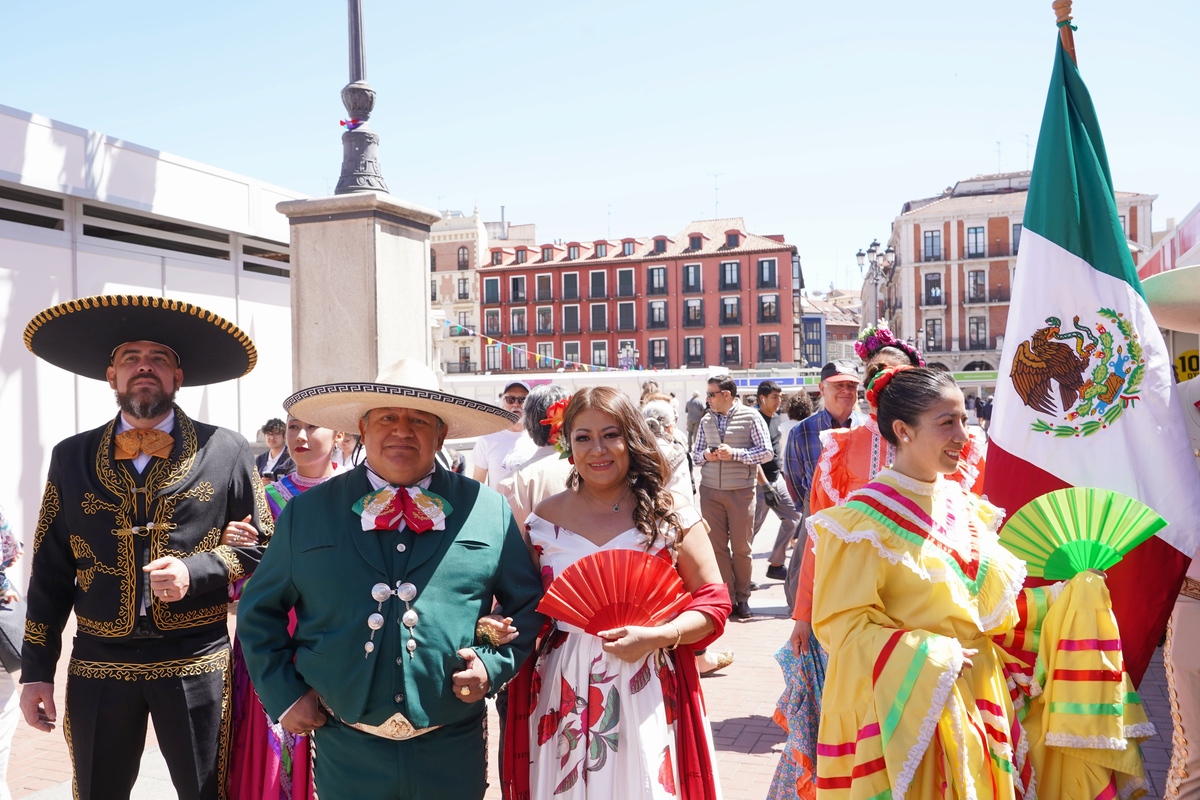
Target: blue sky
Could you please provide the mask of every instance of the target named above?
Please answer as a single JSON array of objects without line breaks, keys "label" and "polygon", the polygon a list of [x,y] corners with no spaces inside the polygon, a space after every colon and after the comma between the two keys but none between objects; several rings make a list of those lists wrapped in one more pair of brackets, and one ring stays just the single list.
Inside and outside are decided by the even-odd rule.
[{"label": "blue sky", "polygon": [[[380,96],[371,126],[382,136],[382,170],[393,194],[434,208],[479,209],[491,220],[505,204],[509,221],[537,223],[539,240],[674,234],[690,220],[714,215],[727,216],[744,216],[751,232],[783,234],[798,246],[810,288],[857,282],[854,251],[885,235],[901,204],[978,173],[1025,169],[1032,156],[1048,82],[1056,34],[1050,0],[821,3],[625,1],[419,3],[366,0],[368,79]],[[340,165],[340,89],[347,81],[346,3],[329,0],[98,3],[60,0],[0,5],[0,102],[311,194],[331,193]],[[1080,0],[1076,5],[1080,67],[1098,108],[1117,189],[1156,193],[1154,226],[1182,217],[1200,201],[1200,161],[1193,146],[1200,124],[1193,91],[1200,64],[1193,38],[1200,20],[1200,3]]]}]

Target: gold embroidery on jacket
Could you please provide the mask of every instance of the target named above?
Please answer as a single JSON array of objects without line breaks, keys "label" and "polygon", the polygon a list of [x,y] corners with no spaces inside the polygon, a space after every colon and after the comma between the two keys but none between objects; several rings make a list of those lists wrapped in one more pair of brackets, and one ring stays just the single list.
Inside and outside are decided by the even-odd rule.
[{"label": "gold embroidery on jacket", "polygon": [[228,671],[230,652],[227,648],[208,655],[145,664],[91,661],[71,658],[68,667],[68,675],[86,678],[105,678],[129,681],[154,680],[169,677],[195,676],[222,670]]},{"label": "gold embroidery on jacket", "polygon": [[33,549],[33,554],[36,555],[44,536],[61,507],[57,488],[51,482],[47,481],[39,513],[39,517],[35,530]]},{"label": "gold embroidery on jacket", "polygon": [[96,573],[98,572],[119,578],[123,575],[120,569],[108,566],[99,561],[86,541],[77,535],[73,535],[68,539],[76,561],[77,582],[84,592],[88,591]]},{"label": "gold embroidery on jacket", "polygon": [[239,555],[232,547],[225,545],[221,545],[213,551],[226,565],[228,581],[231,583],[245,576],[245,571],[240,559]]},{"label": "gold embroidery on jacket", "polygon": [[47,646],[47,632],[48,628],[47,624],[35,622],[27,618],[25,622],[24,631],[24,642],[31,645],[43,646]]},{"label": "gold embroidery on jacket", "polygon": [[252,489],[254,496],[256,509],[260,527],[260,537],[264,547],[273,535],[274,527],[274,518],[270,511],[266,498],[265,489],[257,470],[253,469],[251,473],[252,481]]}]

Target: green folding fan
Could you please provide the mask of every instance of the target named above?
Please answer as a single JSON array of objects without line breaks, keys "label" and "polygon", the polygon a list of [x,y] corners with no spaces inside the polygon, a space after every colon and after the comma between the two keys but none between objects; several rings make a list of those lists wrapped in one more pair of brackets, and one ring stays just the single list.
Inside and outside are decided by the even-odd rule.
[{"label": "green folding fan", "polygon": [[1068,579],[1087,569],[1105,570],[1115,564],[1127,553],[1168,524],[1163,518],[1138,500],[1117,492],[1094,488],[1069,488],[1042,495],[1024,506],[1011,517],[1000,531],[1000,540],[1005,547],[1026,562],[1030,575],[1053,580]]}]

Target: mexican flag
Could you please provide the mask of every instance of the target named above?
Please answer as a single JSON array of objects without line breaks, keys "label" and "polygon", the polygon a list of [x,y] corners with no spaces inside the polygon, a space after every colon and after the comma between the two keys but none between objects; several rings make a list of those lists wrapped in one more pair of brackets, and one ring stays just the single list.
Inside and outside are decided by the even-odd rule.
[{"label": "mexican flag", "polygon": [[1042,493],[1073,486],[1103,487],[1135,497],[1162,515],[1170,524],[1108,571],[1108,583],[1120,629],[1127,671],[1139,683],[1169,617],[1190,559],[1200,543],[1200,483],[1174,386],[1168,351],[1145,301],[1117,211],[1108,163],[1094,107],[1076,66],[1059,41],[1031,178],[991,425],[984,493],[1011,514]]}]

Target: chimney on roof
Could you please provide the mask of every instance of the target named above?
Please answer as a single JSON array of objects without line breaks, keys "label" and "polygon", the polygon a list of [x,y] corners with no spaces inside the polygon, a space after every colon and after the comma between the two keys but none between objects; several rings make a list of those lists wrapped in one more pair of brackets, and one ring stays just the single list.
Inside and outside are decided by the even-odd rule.
[{"label": "chimney on roof", "polygon": [[501,207],[500,223],[501,231],[500,238],[504,239],[508,239],[507,228],[505,222],[505,207],[503,204]]}]

